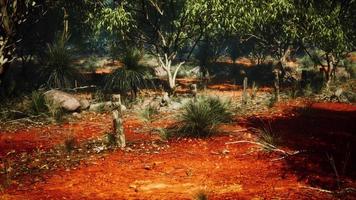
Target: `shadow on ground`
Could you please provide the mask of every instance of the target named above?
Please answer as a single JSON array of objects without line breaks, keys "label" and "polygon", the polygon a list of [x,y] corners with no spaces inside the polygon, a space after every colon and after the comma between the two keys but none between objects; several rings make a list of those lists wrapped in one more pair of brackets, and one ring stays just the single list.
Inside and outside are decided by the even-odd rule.
[{"label": "shadow on ground", "polygon": [[354,187],[356,178],[356,172],[355,168],[356,164],[356,107],[351,105],[343,104],[326,103],[320,104],[316,103],[303,107],[295,108],[284,116],[273,117],[269,116],[261,117],[252,117],[247,120],[255,128],[261,128],[261,124],[269,124],[271,132],[280,137],[279,147],[283,149],[295,150],[303,150],[304,152],[284,159],[285,163],[285,173],[295,173],[299,177],[299,181],[303,181],[312,186],[332,190],[336,190],[348,187]]}]

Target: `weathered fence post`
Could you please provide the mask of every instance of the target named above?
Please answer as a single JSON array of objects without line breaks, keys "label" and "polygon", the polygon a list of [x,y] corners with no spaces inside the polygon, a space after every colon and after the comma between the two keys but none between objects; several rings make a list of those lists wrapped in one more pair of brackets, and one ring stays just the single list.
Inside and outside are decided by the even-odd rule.
[{"label": "weathered fence post", "polygon": [[122,115],[121,104],[121,100],[119,96],[119,101],[115,106],[114,104],[114,108],[112,112],[113,120],[113,129],[116,140],[117,145],[121,148],[123,148],[126,146],[125,133],[124,135],[123,124]]},{"label": "weathered fence post", "polygon": [[247,76],[245,76],[243,82],[243,89],[242,102],[245,106],[246,105],[248,100],[248,95],[247,90],[248,84],[248,80]]},{"label": "weathered fence post", "polygon": [[279,78],[280,70],[276,68],[276,69],[273,70],[274,78],[274,82],[275,98],[275,102],[279,102],[280,96],[280,88],[279,81],[280,83]]},{"label": "weathered fence post", "polygon": [[198,92],[197,88],[197,84],[191,84],[190,87],[190,92],[196,101],[197,96],[197,92]]}]

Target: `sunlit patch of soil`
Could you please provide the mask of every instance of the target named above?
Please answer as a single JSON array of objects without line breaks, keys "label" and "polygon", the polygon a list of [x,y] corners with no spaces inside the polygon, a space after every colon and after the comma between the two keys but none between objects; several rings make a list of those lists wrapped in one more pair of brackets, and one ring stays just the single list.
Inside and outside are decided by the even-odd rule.
[{"label": "sunlit patch of soil", "polygon": [[11,151],[19,152],[29,152],[33,151],[37,149],[48,149],[61,144],[67,139],[71,137],[76,139],[79,142],[90,140],[102,135],[106,132],[110,131],[111,127],[106,124],[110,124],[110,118],[108,118],[104,115],[91,115],[84,116],[85,120],[80,121],[72,123],[67,123],[55,125],[49,125],[45,126],[33,127],[18,130],[10,132],[0,132],[0,156],[4,156],[6,154]]},{"label": "sunlit patch of soil", "polygon": [[[1,195],[6,199],[152,199],[191,199],[198,191],[205,191],[211,199],[336,199],[332,194],[316,189],[331,180],[332,185],[335,181],[332,173],[323,171],[314,157],[303,154],[299,154],[294,157],[273,161],[281,156],[277,153],[262,151],[260,147],[252,144],[227,144],[227,143],[241,140],[256,141],[257,135],[250,129],[257,119],[270,120],[279,131],[289,134],[285,143],[280,148],[286,151],[303,149],[320,143],[317,138],[311,139],[295,132],[299,130],[324,131],[329,129],[334,131],[333,125],[318,126],[313,128],[312,124],[305,122],[300,113],[296,113],[293,109],[306,107],[306,103],[302,101],[290,101],[277,104],[271,111],[256,114],[247,118],[237,116],[232,123],[223,125],[219,129],[219,134],[215,137],[203,139],[173,139],[165,142],[160,140],[153,132],[154,128],[166,128],[175,122],[174,116],[165,118],[167,114],[163,114],[151,123],[145,123],[133,116],[129,115],[124,120],[124,129],[128,142],[128,147],[124,150],[118,149],[93,156],[74,168],[53,170],[44,173],[42,179],[34,182],[30,175],[23,180],[21,184],[5,189]],[[351,105],[331,103],[315,103],[310,106],[315,109],[351,113],[355,113],[356,107]],[[101,129],[100,134],[111,128],[110,114],[105,114],[94,120]],[[233,94],[234,91],[213,91],[217,94]],[[305,167],[315,170],[304,174]],[[323,184],[314,184],[317,176]],[[355,185],[353,179],[347,178],[351,186]],[[77,129],[77,135],[81,135],[84,129]],[[348,131],[354,125],[350,124],[343,131]],[[342,116],[342,114],[336,112],[336,116]],[[89,123],[84,120],[78,123]],[[314,118],[305,118],[309,120]]]}]

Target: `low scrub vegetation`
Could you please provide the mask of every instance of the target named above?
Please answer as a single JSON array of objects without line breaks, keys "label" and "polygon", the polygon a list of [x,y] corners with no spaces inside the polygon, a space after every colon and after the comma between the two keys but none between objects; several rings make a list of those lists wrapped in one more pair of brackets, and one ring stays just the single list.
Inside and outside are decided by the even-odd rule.
[{"label": "low scrub vegetation", "polygon": [[178,136],[197,137],[208,137],[216,133],[216,129],[218,125],[222,123],[227,122],[232,118],[232,114],[229,110],[229,102],[224,101],[216,97],[200,97],[195,100],[191,100],[184,106],[182,111],[178,118],[179,118],[178,128],[177,133]]}]

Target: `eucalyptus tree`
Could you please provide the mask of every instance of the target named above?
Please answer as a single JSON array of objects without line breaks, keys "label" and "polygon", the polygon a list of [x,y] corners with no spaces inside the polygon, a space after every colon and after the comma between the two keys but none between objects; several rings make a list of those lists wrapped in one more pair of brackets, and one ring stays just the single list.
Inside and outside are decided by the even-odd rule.
[{"label": "eucalyptus tree", "polygon": [[18,43],[21,42],[22,37],[19,33],[19,29],[24,23],[28,23],[27,19],[29,15],[34,14],[42,13],[41,8],[37,3],[41,1],[31,0],[0,0],[0,62],[0,87],[3,88],[3,81],[6,74],[9,69],[11,63],[16,57],[15,51]]},{"label": "eucalyptus tree", "polygon": [[[356,24],[355,20],[356,16],[355,10],[356,10],[356,0],[346,0],[342,1],[332,0],[319,1],[311,0],[307,0],[296,3],[296,10],[298,11],[295,25],[298,30],[298,40],[305,51],[316,63],[324,74],[325,83],[328,88],[332,75],[336,70],[341,60],[347,56],[351,52],[356,50]],[[322,54],[316,54],[312,52],[315,49],[320,50]]]},{"label": "eucalyptus tree", "polygon": [[[108,6],[103,6],[100,11],[98,17],[93,17],[96,30],[104,30],[112,35],[121,39],[121,45],[132,45],[132,43],[139,44],[145,48],[147,52],[153,55],[157,58],[159,65],[167,74],[169,86],[173,91],[175,84],[176,76],[180,68],[184,63],[190,57],[200,41],[215,37],[220,34],[224,35],[229,34],[233,30],[240,29],[241,25],[250,22],[243,19],[241,14],[235,11],[248,12],[248,6],[247,1],[221,0],[173,0],[169,1],[161,0],[141,0],[131,1],[126,0],[118,2],[114,2]],[[176,55],[184,49],[188,52],[184,56],[178,59]]]}]

